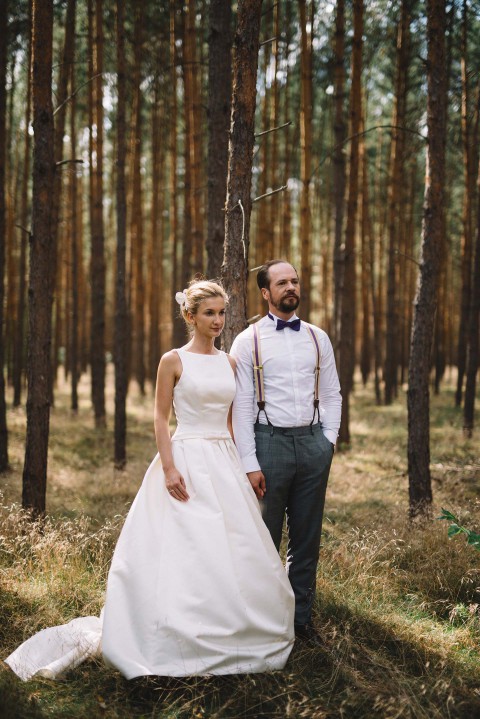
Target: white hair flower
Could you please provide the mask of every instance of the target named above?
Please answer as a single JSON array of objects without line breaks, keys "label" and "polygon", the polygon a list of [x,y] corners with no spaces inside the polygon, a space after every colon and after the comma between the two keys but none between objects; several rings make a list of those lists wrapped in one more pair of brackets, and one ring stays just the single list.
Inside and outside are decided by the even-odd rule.
[{"label": "white hair flower", "polygon": [[183,292],[178,292],[175,294],[175,298],[176,302],[180,305],[185,304],[186,300],[186,296],[185,291],[181,291]]}]

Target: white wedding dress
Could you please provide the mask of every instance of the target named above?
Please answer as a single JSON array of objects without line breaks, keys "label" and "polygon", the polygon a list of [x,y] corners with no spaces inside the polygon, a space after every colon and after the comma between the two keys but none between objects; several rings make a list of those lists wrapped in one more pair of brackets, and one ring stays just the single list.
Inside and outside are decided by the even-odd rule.
[{"label": "white wedding dress", "polygon": [[172,439],[174,463],[184,478],[190,498],[186,503],[171,498],[166,489],[160,459],[156,455],[128,514],[113,556],[102,617],[79,618],[65,625],[44,630],[26,641],[5,661],[24,680],[36,675],[54,677],[101,651],[107,663],[117,668],[128,679],[144,675],[176,676],[262,672],[283,668],[293,645],[294,597],[284,568],[261,517],[258,502],[240,463],[238,453],[227,429],[227,416],[235,391],[234,376],[226,354],[203,355],[177,349],[184,370],[173,394],[178,427]]}]

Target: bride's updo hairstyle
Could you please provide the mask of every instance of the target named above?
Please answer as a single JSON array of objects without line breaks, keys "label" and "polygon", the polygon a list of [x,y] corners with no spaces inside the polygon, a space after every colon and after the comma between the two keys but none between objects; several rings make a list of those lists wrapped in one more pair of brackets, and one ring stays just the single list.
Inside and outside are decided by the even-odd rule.
[{"label": "bride's updo hairstyle", "polygon": [[180,307],[180,313],[184,320],[188,326],[187,313],[196,314],[202,301],[217,297],[222,297],[226,306],[229,300],[228,296],[222,286],[216,282],[209,280],[193,280],[183,292],[177,292],[175,298]]}]

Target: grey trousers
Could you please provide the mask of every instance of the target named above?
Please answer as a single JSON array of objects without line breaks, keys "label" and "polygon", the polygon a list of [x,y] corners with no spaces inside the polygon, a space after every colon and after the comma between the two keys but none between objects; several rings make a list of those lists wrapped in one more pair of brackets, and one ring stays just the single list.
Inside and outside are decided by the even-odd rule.
[{"label": "grey trousers", "polygon": [[284,519],[286,515],[288,536],[287,555],[287,571],[295,596],[295,624],[304,624],[310,621],[316,586],[316,575],[319,553],[325,496],[333,453],[333,446],[324,435],[320,423],[311,427],[278,428],[257,423],[255,427],[256,453],[259,463],[266,480],[266,494],[261,503],[263,517],[278,551],[280,546]]}]

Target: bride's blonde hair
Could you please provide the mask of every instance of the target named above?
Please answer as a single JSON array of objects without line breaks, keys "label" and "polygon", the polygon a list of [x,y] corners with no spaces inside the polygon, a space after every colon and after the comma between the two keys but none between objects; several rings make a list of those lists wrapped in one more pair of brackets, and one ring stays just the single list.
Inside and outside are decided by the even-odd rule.
[{"label": "bride's blonde hair", "polygon": [[210,280],[192,280],[187,288],[181,293],[177,293],[176,297],[177,301],[180,305],[180,314],[187,323],[187,313],[196,314],[202,301],[216,297],[222,297],[227,306],[229,300],[228,296],[223,287],[217,282]]}]

